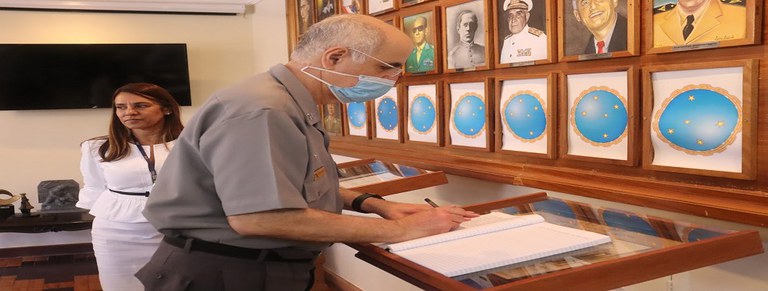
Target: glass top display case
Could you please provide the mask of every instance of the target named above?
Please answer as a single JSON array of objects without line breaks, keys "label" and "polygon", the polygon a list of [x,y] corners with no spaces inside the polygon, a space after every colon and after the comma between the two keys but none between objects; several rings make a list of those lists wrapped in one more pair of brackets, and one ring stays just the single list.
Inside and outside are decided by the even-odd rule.
[{"label": "glass top display case", "polygon": [[[474,205],[464,207],[479,213],[500,212],[516,215],[536,213],[544,218],[546,222],[562,226],[590,231],[610,236],[612,241],[606,244],[454,277],[448,277],[410,261],[373,244],[348,244],[359,251],[356,256],[419,287],[429,290],[473,290],[482,289],[505,290],[563,290],[563,286],[568,286],[567,290],[600,290],[616,288],[764,252],[758,231],[736,231],[719,229],[614,209],[593,206],[583,203],[552,198],[542,192],[509,199]],[[515,241],[497,242],[501,248],[515,248]]]},{"label": "glass top display case", "polygon": [[409,166],[393,163],[372,159],[363,159],[339,164],[338,165],[339,179],[341,187],[361,192],[373,193],[384,196],[443,184],[447,183],[447,179],[442,171],[430,171]]}]

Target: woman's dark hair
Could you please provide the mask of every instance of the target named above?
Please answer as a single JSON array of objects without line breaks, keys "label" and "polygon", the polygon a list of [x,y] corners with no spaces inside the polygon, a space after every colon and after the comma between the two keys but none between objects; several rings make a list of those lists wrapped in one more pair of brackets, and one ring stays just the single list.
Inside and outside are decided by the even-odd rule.
[{"label": "woman's dark hair", "polygon": [[167,90],[157,85],[149,83],[129,83],[119,88],[114,92],[112,97],[113,103],[108,135],[94,138],[107,140],[99,148],[98,152],[104,162],[109,162],[122,159],[130,153],[131,139],[132,139],[130,130],[123,125],[116,113],[116,109],[114,105],[114,100],[118,94],[124,92],[134,94],[151,100],[157,103],[170,114],[164,115],[164,131],[163,142],[168,142],[177,139],[183,128],[180,118],[180,111],[178,103]]}]

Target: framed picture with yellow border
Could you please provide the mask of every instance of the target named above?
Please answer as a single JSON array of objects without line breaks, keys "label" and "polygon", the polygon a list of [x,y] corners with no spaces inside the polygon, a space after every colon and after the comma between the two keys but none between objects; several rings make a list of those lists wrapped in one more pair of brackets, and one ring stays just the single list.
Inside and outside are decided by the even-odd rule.
[{"label": "framed picture with yellow border", "polygon": [[404,105],[403,109],[404,115],[404,142],[412,144],[422,144],[436,146],[442,146],[444,138],[443,124],[442,81],[423,81],[421,82],[411,82],[403,84],[404,98]]},{"label": "framed picture with yellow border", "polygon": [[643,69],[644,117],[643,167],[652,170],[751,180],[756,178],[757,124],[757,94],[758,60],[748,59],[704,63],[648,66]]},{"label": "framed picture with yellow border", "polygon": [[555,89],[556,78],[553,73],[545,74],[523,75],[516,74],[508,77],[502,75],[496,77],[495,92],[495,146],[496,152],[507,153],[517,155],[552,159],[556,158],[556,116],[557,111]]},{"label": "framed picture with yellow border", "polygon": [[638,84],[638,70],[633,66],[619,66],[610,68],[600,68],[569,72],[562,75],[561,90],[562,100],[560,104],[559,116],[563,117],[559,122],[560,126],[559,147],[560,157],[566,159],[632,166],[637,165],[637,140]]},{"label": "framed picture with yellow border", "polygon": [[446,111],[444,115],[447,119],[445,123],[446,131],[446,146],[485,151],[493,150],[492,142],[493,130],[492,118],[493,114],[492,82],[492,78],[469,78],[458,81],[447,81],[445,88],[445,101],[444,107]]}]

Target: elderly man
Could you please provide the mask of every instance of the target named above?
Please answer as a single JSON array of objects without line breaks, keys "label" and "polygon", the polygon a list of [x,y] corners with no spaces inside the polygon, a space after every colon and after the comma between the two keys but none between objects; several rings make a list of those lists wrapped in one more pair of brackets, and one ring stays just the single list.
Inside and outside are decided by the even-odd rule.
[{"label": "elderly man", "polygon": [[584,54],[596,54],[627,50],[627,18],[617,13],[618,0],[573,0],[573,13],[576,20],[583,24],[591,33],[591,35],[584,50]]},{"label": "elderly man", "polygon": [[503,8],[506,13],[510,34],[504,38],[500,55],[500,64],[508,63],[532,61],[547,58],[547,36],[543,31],[528,26],[528,22],[530,18],[530,11],[533,7],[532,0],[505,0],[503,4]]},{"label": "elderly man", "polygon": [[479,66],[485,65],[485,47],[479,44],[474,41],[476,31],[478,27],[478,19],[474,12],[467,10],[460,11],[456,19],[456,28],[459,37],[458,42],[451,50],[448,57],[448,69],[473,68]]},{"label": "elderly man", "polygon": [[[337,168],[328,150],[329,137],[322,127],[317,105],[338,102],[363,102],[382,96],[394,85],[400,74],[402,64],[412,49],[410,39],[396,28],[370,16],[347,14],[330,17],[312,26],[300,41],[287,64],[274,66],[267,72],[253,76],[215,93],[199,109],[177,141],[147,202],[144,215],[165,237],[151,261],[136,274],[147,290],[309,290],[312,284],[313,262],[318,253],[333,242],[397,242],[448,231],[478,214],[455,207],[434,208],[424,205],[389,202],[374,194],[359,193],[339,188]],[[376,213],[384,218],[341,215],[342,207],[359,211]]]},{"label": "elderly man", "polygon": [[412,39],[415,47],[409,56],[406,61],[406,72],[413,73],[418,73],[431,71],[435,69],[434,56],[434,46],[427,42],[427,37],[430,33],[428,25],[427,18],[420,16],[414,20],[411,29]]},{"label": "elderly man", "polygon": [[653,47],[658,47],[682,45],[746,38],[746,8],[735,4],[726,4],[718,0],[678,0],[678,4],[668,4],[654,9]]}]

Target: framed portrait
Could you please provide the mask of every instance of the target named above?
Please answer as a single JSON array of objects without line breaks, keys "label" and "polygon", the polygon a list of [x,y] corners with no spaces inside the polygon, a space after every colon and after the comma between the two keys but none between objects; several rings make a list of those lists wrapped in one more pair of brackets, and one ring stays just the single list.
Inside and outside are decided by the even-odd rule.
[{"label": "framed portrait", "polygon": [[386,13],[392,11],[399,9],[397,2],[398,0],[368,0],[366,5],[367,9],[367,14],[372,15],[378,15]]},{"label": "framed portrait", "polygon": [[315,0],[316,7],[315,8],[318,22],[335,14],[337,10],[337,5],[336,0]]},{"label": "framed portrait", "polygon": [[556,148],[556,108],[555,85],[556,80],[554,74],[544,74],[510,77],[497,77],[495,85],[495,111],[495,146],[496,152],[509,153],[526,156],[554,159]]},{"label": "framed portrait", "polygon": [[446,82],[445,115],[448,119],[446,122],[447,134],[446,146],[488,151],[492,150],[492,141],[491,139],[493,127],[491,126],[493,110],[489,110],[492,104],[490,92],[492,85],[491,77],[486,79],[466,80],[459,82]]},{"label": "framed portrait", "polygon": [[560,5],[558,31],[562,32],[558,43],[559,61],[575,61],[619,57],[634,56],[639,54],[639,23],[640,0],[564,0],[564,5]]},{"label": "framed portrait", "polygon": [[348,136],[369,138],[370,129],[369,124],[370,122],[369,117],[370,115],[368,102],[352,102],[346,104],[346,125],[345,132],[348,133]]},{"label": "framed portrait", "polygon": [[650,66],[643,69],[644,95],[644,120],[643,167],[652,170],[675,172],[750,180],[756,178],[757,124],[757,60],[732,60],[719,62],[691,64]]},{"label": "framed portrait", "polygon": [[552,21],[554,12],[552,1],[540,0],[493,0],[496,13],[494,20],[495,33],[494,42],[495,53],[494,58],[496,68],[513,67],[554,62],[555,57],[552,49],[555,42],[554,25]]},{"label": "framed portrait", "polygon": [[400,0],[400,7],[405,7],[414,5],[425,2],[430,1],[432,0]]},{"label": "framed portrait", "polygon": [[296,13],[296,28],[297,36],[299,37],[305,33],[311,25],[315,23],[314,2],[313,0],[297,0]]},{"label": "framed portrait", "polygon": [[364,0],[339,0],[339,8],[340,6],[339,13],[342,14],[363,14],[365,10],[364,5]]},{"label": "framed portrait", "polygon": [[383,96],[372,101],[374,106],[373,115],[374,118],[373,137],[377,139],[394,141],[399,142],[401,141],[401,109],[401,103],[400,101],[397,87],[394,87],[385,94]]},{"label": "framed portrait", "polygon": [[444,34],[443,41],[443,69],[446,73],[491,69],[490,38],[488,20],[490,2],[479,0],[458,0],[454,5],[443,7],[442,13],[444,17],[442,30]]},{"label": "framed portrait", "polygon": [[417,83],[411,83],[404,85],[405,96],[407,97],[405,104],[404,111],[405,128],[406,128],[404,139],[406,143],[416,143],[427,144],[437,146],[442,146],[443,135],[442,110],[442,98],[438,95],[441,91],[442,85],[440,81],[435,82]]},{"label": "framed portrait", "polygon": [[603,68],[563,75],[564,80],[562,84],[563,102],[560,108],[560,116],[566,117],[560,120],[560,158],[631,166],[636,165],[636,143],[638,99],[636,95],[638,91],[637,84],[638,75],[637,69],[632,66],[625,67]]},{"label": "framed portrait", "polygon": [[651,54],[734,46],[755,44],[760,42],[761,30],[761,0],[741,0],[737,1],[723,0],[697,1],[671,0],[652,0],[650,5],[645,5],[644,15],[645,27],[645,41],[647,52]]},{"label": "framed portrait", "polygon": [[402,29],[411,39],[415,48],[408,57],[405,64],[404,75],[409,76],[409,75],[432,74],[439,73],[440,63],[439,57],[441,54],[440,46],[437,40],[437,35],[439,31],[437,26],[439,11],[437,7],[424,7],[426,8],[417,10],[415,14],[402,17]]},{"label": "framed portrait", "polygon": [[338,136],[343,135],[342,110],[342,105],[339,103],[334,103],[332,104],[324,104],[318,105],[321,107],[322,121],[323,126],[326,132],[331,135]]}]

